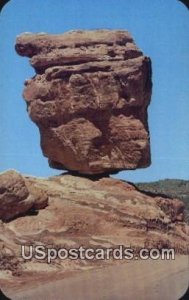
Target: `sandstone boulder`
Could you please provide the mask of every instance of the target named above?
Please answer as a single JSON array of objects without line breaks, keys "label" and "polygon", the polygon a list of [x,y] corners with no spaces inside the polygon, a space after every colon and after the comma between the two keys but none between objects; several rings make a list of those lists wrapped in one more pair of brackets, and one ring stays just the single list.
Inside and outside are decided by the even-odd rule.
[{"label": "sandstone boulder", "polygon": [[11,170],[4,173],[0,174],[0,220],[7,221],[12,219],[18,216],[18,215],[22,215],[26,213],[32,209],[37,209],[44,208],[47,204],[48,200],[44,193],[39,196],[35,195],[36,194],[31,194],[26,185],[24,178],[20,174],[13,170]]},{"label": "sandstone boulder", "polygon": [[119,30],[97,30],[95,31],[72,31],[59,35],[37,34],[24,34],[18,37],[16,43],[16,50],[18,54],[30,57],[30,62],[37,74],[32,79],[25,81],[24,97],[27,103],[29,115],[39,128],[41,136],[41,145],[44,155],[48,157],[50,166],[61,169],[66,169],[86,174],[92,174],[109,173],[126,169],[133,169],[150,166],[150,155],[149,134],[147,120],[147,109],[151,95],[151,61],[139,50],[128,32]]}]

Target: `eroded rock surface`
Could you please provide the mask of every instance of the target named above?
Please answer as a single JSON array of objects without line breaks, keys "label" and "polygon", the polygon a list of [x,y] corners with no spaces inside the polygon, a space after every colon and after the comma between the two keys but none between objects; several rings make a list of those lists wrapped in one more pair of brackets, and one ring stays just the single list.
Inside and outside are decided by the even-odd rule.
[{"label": "eroded rock surface", "polygon": [[41,180],[30,176],[24,178],[27,186],[36,191],[45,192],[49,199],[48,204],[45,209],[39,210],[38,214],[21,216],[7,223],[0,223],[0,252],[1,260],[0,267],[1,271],[0,286],[5,287],[23,286],[36,285],[36,281],[42,282],[55,279],[65,278],[65,276],[94,268],[102,267],[117,262],[110,260],[84,260],[80,259],[74,260],[67,259],[63,260],[57,258],[49,264],[46,259],[39,260],[34,257],[30,260],[24,260],[21,256],[21,244],[26,247],[40,245],[49,248],[59,249],[64,248],[68,249],[81,247],[88,248],[116,248],[122,245],[133,249],[137,252],[144,247],[149,249],[154,248],[174,248],[177,253],[187,254],[189,250],[189,228],[183,219],[184,206],[182,201],[158,196],[153,197],[139,191],[132,185],[120,180],[109,178],[104,178],[97,180],[91,180],[86,178],[69,175],[64,175]]},{"label": "eroded rock surface", "polygon": [[21,215],[25,214],[32,209],[37,210],[46,206],[48,201],[47,197],[43,191],[38,191],[38,195],[34,190],[34,187],[30,188],[33,190],[29,190],[22,175],[13,170],[11,170],[0,174],[0,220],[7,221]]},{"label": "eroded rock surface", "polygon": [[61,35],[35,34],[24,34],[18,37],[16,43],[16,50],[18,54],[30,57],[30,62],[37,74],[32,79],[25,81],[24,97],[27,103],[29,115],[39,128],[41,136],[41,145],[44,155],[48,157],[50,166],[55,168],[71,170],[86,174],[97,174],[125,169],[133,169],[150,166],[150,153],[149,136],[147,120],[147,109],[151,95],[151,61],[137,47],[129,33],[124,31],[98,30],[96,31],[74,31],[65,33]]}]

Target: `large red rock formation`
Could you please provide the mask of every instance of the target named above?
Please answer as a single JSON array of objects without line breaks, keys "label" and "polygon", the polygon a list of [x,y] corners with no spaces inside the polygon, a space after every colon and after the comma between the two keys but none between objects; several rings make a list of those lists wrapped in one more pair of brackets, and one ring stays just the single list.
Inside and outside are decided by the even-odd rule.
[{"label": "large red rock formation", "polygon": [[151,95],[151,66],[150,59],[144,55],[136,46],[129,33],[124,31],[98,30],[96,31],[72,31],[59,35],[37,34],[24,34],[18,37],[16,43],[16,50],[18,54],[30,57],[30,62],[38,75],[25,82],[24,97],[27,103],[29,115],[39,128],[41,136],[41,145],[44,155],[48,157],[50,165],[55,168],[66,169],[88,174],[95,174],[116,171],[124,169],[133,169],[150,166],[150,156],[149,135],[147,121],[147,108]]}]

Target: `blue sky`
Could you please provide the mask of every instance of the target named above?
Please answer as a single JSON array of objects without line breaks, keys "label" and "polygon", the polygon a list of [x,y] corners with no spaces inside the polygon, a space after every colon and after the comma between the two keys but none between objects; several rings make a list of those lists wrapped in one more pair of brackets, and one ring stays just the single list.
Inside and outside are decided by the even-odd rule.
[{"label": "blue sky", "polygon": [[50,176],[61,173],[60,171],[51,169],[48,165],[47,159],[43,157],[41,150],[38,129],[30,120],[26,112],[26,106],[22,96],[24,80],[34,75],[34,71],[31,67],[27,58],[18,57],[14,49],[16,36],[23,32],[33,32],[62,33],[69,30],[78,29],[97,29],[101,28],[116,29],[124,29],[129,30],[136,42],[146,55],[151,56],[153,71],[153,91],[151,104],[149,108],[149,123],[151,139],[152,165],[145,169],[120,172],[116,177],[135,182],[140,181],[152,181],[164,178],[175,178],[188,179],[189,175],[189,76],[189,42],[188,38],[189,26],[189,13],[186,7],[180,2],[176,0],[74,0],[35,0],[31,1],[19,0],[11,0],[3,9],[0,15],[1,41],[0,46],[0,68],[1,72],[0,89],[0,172],[10,169],[15,169],[25,174],[37,176]]}]

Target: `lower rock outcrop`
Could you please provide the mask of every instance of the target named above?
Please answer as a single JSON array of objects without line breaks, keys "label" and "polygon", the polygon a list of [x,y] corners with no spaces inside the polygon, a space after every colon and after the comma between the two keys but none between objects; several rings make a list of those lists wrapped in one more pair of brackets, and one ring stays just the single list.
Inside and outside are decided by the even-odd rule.
[{"label": "lower rock outcrop", "polygon": [[[7,199],[13,200],[13,194],[17,202],[16,194],[19,199],[27,199],[29,190],[37,195],[45,193],[48,198],[48,206],[34,214],[27,214],[5,223],[0,223],[0,244],[1,262],[0,266],[2,275],[0,282],[2,286],[19,285],[23,282],[35,284],[36,280],[47,281],[53,278],[60,278],[72,272],[83,271],[113,263],[113,261],[79,260],[65,260],[57,259],[49,265],[46,260],[38,260],[34,257],[29,260],[21,258],[21,244],[26,247],[40,245],[56,249],[64,248],[68,249],[81,247],[88,248],[115,248],[121,245],[134,249],[137,254],[140,248],[156,248],[160,250],[164,248],[174,248],[177,253],[187,254],[189,250],[189,228],[184,219],[184,206],[182,201],[158,196],[153,197],[139,191],[133,185],[126,182],[108,177],[94,180],[67,174],[46,179],[39,179],[32,177],[24,177],[18,182],[19,176],[14,173],[4,173],[3,182],[7,182],[6,178],[11,174],[13,181],[6,184]],[[6,205],[7,213],[12,210],[12,202]],[[16,191],[19,183],[19,193]],[[1,193],[2,191],[2,179],[1,181]],[[35,282],[31,280],[35,277]]]}]

